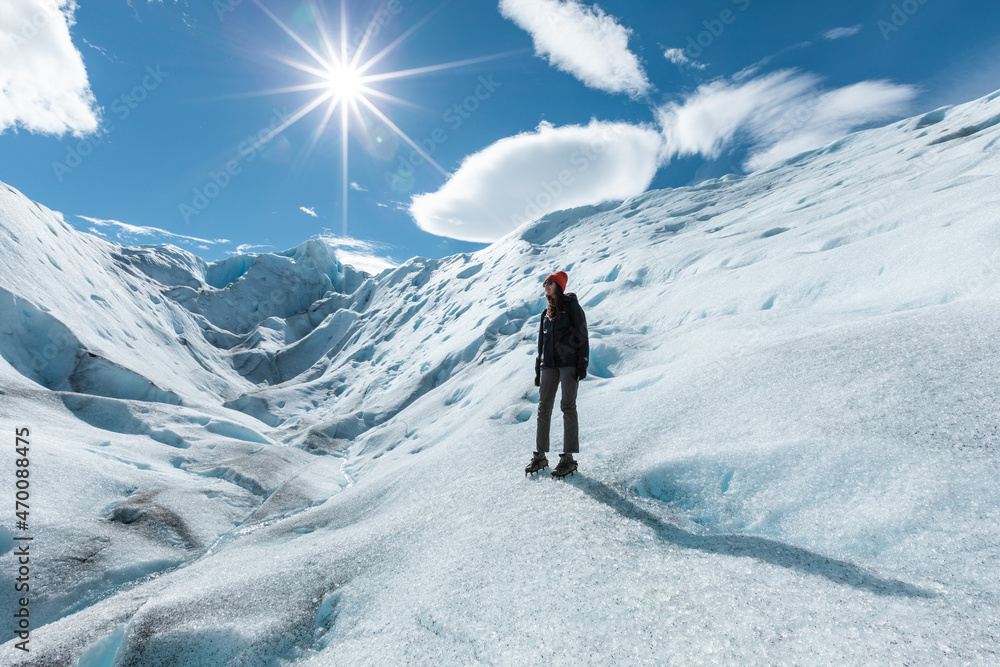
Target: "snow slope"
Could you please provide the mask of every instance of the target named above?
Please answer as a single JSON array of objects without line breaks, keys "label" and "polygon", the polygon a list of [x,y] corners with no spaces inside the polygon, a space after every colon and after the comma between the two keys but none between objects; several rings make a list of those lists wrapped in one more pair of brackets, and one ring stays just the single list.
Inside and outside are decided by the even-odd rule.
[{"label": "snow slope", "polygon": [[[30,655],[16,653],[11,628],[2,628],[4,658],[35,665],[416,664],[775,664],[996,664],[1000,613],[997,334],[1000,323],[1000,98],[999,94],[849,137],[761,171],[547,216],[477,253],[436,260],[417,258],[375,277],[358,273],[315,240],[284,253],[236,257],[213,266],[170,246],[127,248],[78,233],[10,188],[0,190],[0,423],[32,429],[33,628]],[[589,318],[592,372],[580,387],[581,472],[563,483],[520,475],[533,447],[536,390],[531,383],[543,276],[564,268]],[[0,528],[0,597],[13,606],[13,529]],[[14,458],[4,456],[0,480],[12,506]]]}]

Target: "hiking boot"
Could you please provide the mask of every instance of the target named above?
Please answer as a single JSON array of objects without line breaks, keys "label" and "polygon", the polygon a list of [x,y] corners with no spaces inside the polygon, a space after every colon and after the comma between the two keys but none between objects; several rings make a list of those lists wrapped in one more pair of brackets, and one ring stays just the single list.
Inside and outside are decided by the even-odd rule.
[{"label": "hiking boot", "polygon": [[526,466],[525,471],[526,476],[531,475],[545,468],[549,465],[545,454],[540,452],[534,452],[531,462]]},{"label": "hiking boot", "polygon": [[578,468],[577,462],[573,458],[572,454],[561,454],[559,462],[551,474],[553,478],[561,478],[574,473]]}]

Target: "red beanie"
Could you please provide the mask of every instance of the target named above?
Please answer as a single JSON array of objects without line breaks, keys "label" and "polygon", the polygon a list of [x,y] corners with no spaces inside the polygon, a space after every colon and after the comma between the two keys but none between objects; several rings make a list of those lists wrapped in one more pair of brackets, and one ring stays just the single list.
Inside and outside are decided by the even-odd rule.
[{"label": "red beanie", "polygon": [[559,285],[562,291],[565,292],[566,287],[568,280],[568,275],[563,271],[559,271],[548,276],[546,280],[551,280]]}]

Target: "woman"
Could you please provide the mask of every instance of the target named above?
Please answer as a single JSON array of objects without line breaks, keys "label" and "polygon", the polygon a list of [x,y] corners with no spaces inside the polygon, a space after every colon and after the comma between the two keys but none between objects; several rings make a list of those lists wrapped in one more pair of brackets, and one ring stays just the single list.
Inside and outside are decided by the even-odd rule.
[{"label": "woman", "polygon": [[577,464],[572,455],[579,452],[576,398],[579,381],[586,377],[589,360],[589,347],[585,315],[574,293],[563,293],[569,278],[565,272],[559,271],[548,276],[543,284],[548,306],[541,316],[536,363],[535,385],[540,387],[536,442],[536,450],[525,471],[528,476],[548,466],[546,454],[549,450],[549,430],[556,389],[561,384],[561,408],[563,415],[563,453],[551,476],[560,478],[577,471]]}]

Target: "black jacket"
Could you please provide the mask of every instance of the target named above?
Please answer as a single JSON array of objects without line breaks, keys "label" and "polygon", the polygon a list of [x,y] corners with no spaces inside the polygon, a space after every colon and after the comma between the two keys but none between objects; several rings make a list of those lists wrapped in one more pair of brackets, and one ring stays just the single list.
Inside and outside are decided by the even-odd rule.
[{"label": "black jacket", "polygon": [[536,360],[536,372],[542,367],[573,367],[585,373],[589,364],[589,344],[585,314],[574,293],[563,294],[561,301],[561,312],[555,320],[549,320],[545,310],[541,314],[538,342],[538,356]]}]

